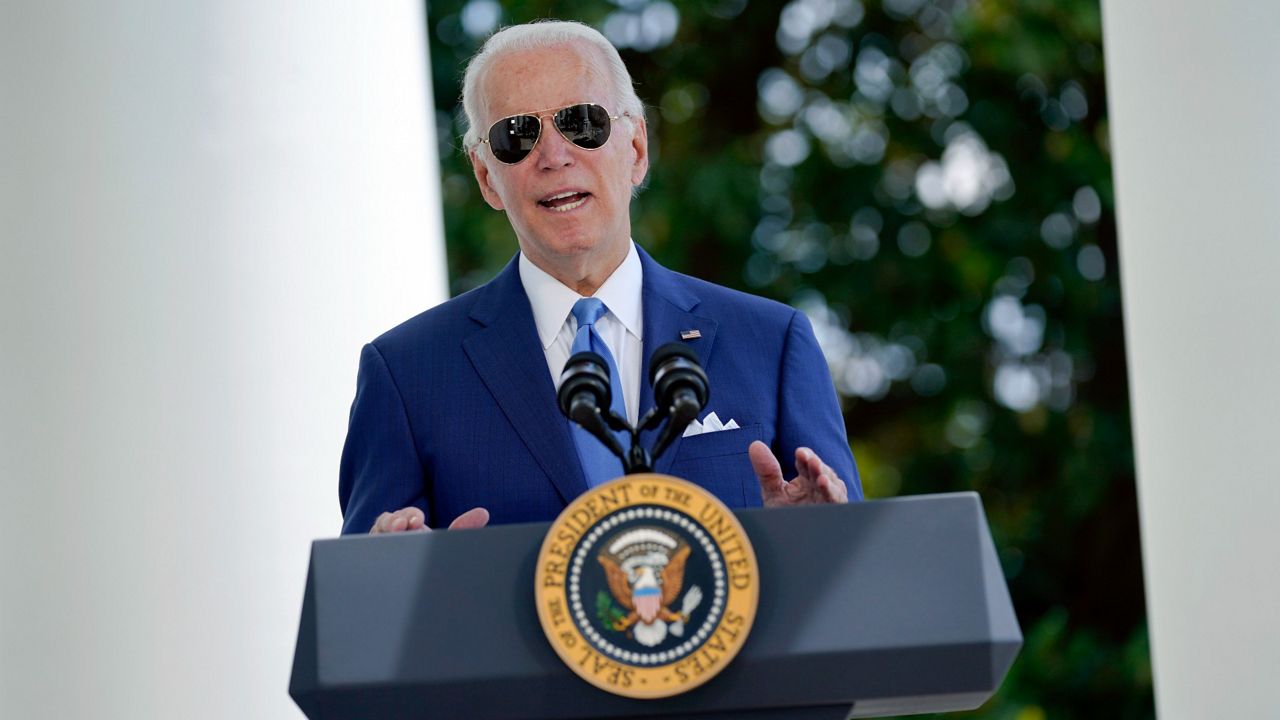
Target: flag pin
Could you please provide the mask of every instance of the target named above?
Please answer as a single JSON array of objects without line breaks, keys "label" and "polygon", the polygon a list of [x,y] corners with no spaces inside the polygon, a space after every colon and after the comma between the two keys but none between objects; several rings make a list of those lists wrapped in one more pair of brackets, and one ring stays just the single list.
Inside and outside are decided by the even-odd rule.
[{"label": "flag pin", "polygon": [[690,340],[700,338],[701,334],[699,330],[695,329],[690,329],[681,331],[680,336],[682,340]]}]

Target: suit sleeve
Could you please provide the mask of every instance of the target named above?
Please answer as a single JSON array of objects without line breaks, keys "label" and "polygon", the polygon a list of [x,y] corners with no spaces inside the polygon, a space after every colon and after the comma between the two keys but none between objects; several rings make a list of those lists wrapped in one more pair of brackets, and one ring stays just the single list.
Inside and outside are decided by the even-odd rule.
[{"label": "suit sleeve", "polygon": [[339,500],[344,519],[341,534],[366,533],[382,512],[397,510],[411,505],[422,509],[429,523],[430,513],[425,492],[426,477],[415,444],[404,402],[384,358],[372,343],[363,347],[359,366],[356,395],[350,413],[348,432],[341,459],[339,483]]},{"label": "suit sleeve", "polygon": [[788,330],[783,353],[778,402],[779,418],[774,450],[778,455],[786,478],[795,477],[795,450],[800,447],[811,448],[846,484],[850,501],[862,500],[863,496],[859,477],[849,444],[843,417],[827,363],[814,335],[811,324],[803,313],[795,312]]}]

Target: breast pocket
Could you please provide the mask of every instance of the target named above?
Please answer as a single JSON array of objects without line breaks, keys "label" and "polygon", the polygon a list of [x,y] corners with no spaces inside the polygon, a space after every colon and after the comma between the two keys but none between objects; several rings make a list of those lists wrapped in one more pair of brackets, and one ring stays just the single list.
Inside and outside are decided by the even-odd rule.
[{"label": "breast pocket", "polygon": [[735,429],[700,434],[683,438],[670,468],[670,474],[690,481],[712,492],[731,508],[760,506],[761,502],[759,485],[751,466],[747,450],[753,441],[762,439],[763,429],[759,423]]}]

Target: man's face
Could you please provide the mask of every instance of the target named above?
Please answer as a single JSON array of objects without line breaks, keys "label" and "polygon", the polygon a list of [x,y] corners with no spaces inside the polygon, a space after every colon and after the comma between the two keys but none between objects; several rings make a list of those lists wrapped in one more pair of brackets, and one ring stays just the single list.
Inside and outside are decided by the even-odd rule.
[{"label": "man's face", "polygon": [[622,118],[612,121],[612,134],[604,146],[590,151],[570,143],[555,128],[550,117],[555,109],[579,103],[596,103],[617,116],[615,96],[594,48],[570,45],[507,54],[494,60],[480,86],[483,104],[479,130],[484,138],[493,122],[508,116],[543,111],[541,136],[531,154],[515,166],[499,162],[485,143],[472,150],[471,160],[483,197],[494,209],[505,210],[525,256],[555,276],[558,268],[575,268],[585,272],[610,272],[625,255],[630,233],[629,207],[632,187],[642,181],[647,170],[647,142],[643,120]]}]

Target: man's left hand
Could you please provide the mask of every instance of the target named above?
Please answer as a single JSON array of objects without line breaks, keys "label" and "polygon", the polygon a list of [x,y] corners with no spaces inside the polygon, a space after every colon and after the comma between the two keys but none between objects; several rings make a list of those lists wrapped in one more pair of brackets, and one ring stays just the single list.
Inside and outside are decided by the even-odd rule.
[{"label": "man's left hand", "polygon": [[798,475],[790,481],[785,480],[780,466],[769,447],[759,440],[749,446],[749,457],[761,486],[763,501],[766,507],[824,503],[848,503],[848,491],[844,482],[811,449],[801,447],[796,450],[795,463]]}]

